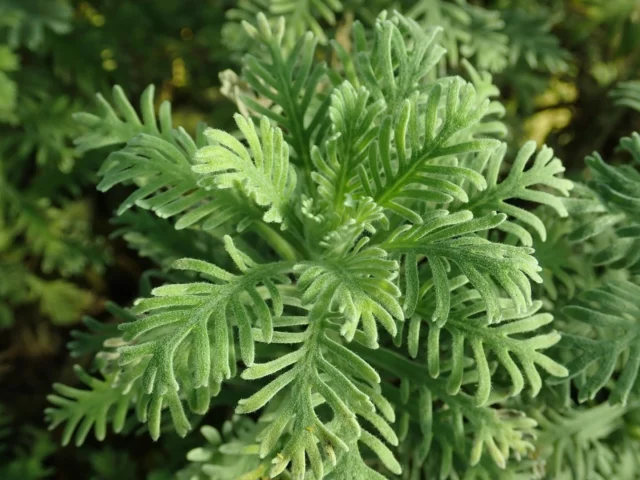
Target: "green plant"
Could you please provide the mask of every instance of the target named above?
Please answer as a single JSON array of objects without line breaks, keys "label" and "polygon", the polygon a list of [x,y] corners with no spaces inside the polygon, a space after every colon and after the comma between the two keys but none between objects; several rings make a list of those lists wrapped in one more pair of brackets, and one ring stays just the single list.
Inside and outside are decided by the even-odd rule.
[{"label": "green plant", "polygon": [[[635,479],[640,468],[637,340],[638,244],[639,77],[640,5],[634,0],[242,0],[136,2],[129,0],[2,0],[0,4],[0,378],[0,479],[85,478],[205,479],[324,478],[485,479]],[[46,415],[52,432],[40,431],[51,382],[55,386]]]},{"label": "green plant", "polygon": [[[106,343],[115,347],[102,357],[102,380],[77,370],[89,391],[57,385],[48,414],[53,426],[66,422],[64,440],[81,444],[91,429],[103,439],[109,422],[120,432],[131,408],[155,438],[160,437],[166,415],[181,436],[215,403],[233,406],[239,415],[257,414],[258,423],[247,422],[233,447],[219,447],[219,435],[207,430],[206,437],[221,454],[245,454],[256,472],[300,478],[381,478],[385,475],[439,471],[440,476],[487,476],[504,468],[513,473],[536,467],[535,462],[517,462],[535,450],[535,421],[517,401],[526,385],[532,398],[541,392],[544,375],[564,379],[569,371],[548,352],[560,339],[532,286],[543,281],[532,245],[548,237],[544,220],[568,216],[564,199],[574,185],[562,176],[563,166],[550,149],[527,142],[512,158],[494,134],[505,131],[487,78],[470,69],[471,83],[459,77],[439,77],[433,70],[445,52],[435,42],[436,29],[426,30],[406,16],[381,14],[370,36],[357,21],[353,28],[353,51],[334,45],[339,62],[330,68],[317,60],[318,41],[313,33],[303,34],[290,49],[283,47],[285,24],[258,16],[257,26],[243,24],[258,47],[243,60],[243,78],[249,90],[237,100],[250,116],[235,115],[238,133],[200,127],[194,137],[172,125],[168,103],[161,105],[156,118],[151,87],[142,96],[139,116],[120,88],[114,89],[113,106],[100,97],[100,113],[77,116],[91,130],[76,141],[82,151],[109,146],[116,148],[102,164],[100,190],[128,183],[134,188],[117,213],[129,215],[134,207],[152,212],[166,228],[192,231],[192,238],[208,238],[213,251],[191,249],[190,256],[172,262],[178,281],[158,287],[131,308],[132,315]],[[206,464],[194,470],[220,476],[232,474],[211,460],[219,454],[199,451],[190,458]],[[534,214],[522,203],[546,205],[554,214]],[[134,214],[132,228],[142,225],[143,214]],[[512,159],[508,175],[500,175],[507,158]],[[237,398],[231,384],[248,393]]]}]

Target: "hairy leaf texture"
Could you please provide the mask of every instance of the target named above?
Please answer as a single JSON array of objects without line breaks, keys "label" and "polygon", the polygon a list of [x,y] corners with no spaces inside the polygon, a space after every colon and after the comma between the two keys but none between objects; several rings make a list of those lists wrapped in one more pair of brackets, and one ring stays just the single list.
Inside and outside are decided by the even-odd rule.
[{"label": "hairy leaf texture", "polygon": [[488,323],[501,319],[500,298],[494,287],[493,279],[505,290],[514,303],[517,311],[524,311],[532,304],[530,280],[541,282],[538,265],[530,249],[492,242],[478,235],[498,226],[506,219],[506,215],[494,213],[476,219],[470,211],[462,211],[451,214],[445,210],[434,210],[426,217],[422,225],[401,227],[381,246],[392,253],[404,254],[406,288],[404,309],[409,317],[415,310],[421,288],[417,267],[418,260],[423,257],[428,260],[437,304],[432,316],[432,321],[442,326],[448,319],[451,306],[449,273],[452,266],[457,267],[469,280],[478,292],[486,307]]},{"label": "hairy leaf texture", "polygon": [[[530,140],[519,150],[506,178],[500,180],[499,175],[506,152],[506,144],[502,143],[494,150],[486,150],[468,161],[468,166],[482,174],[487,182],[487,188],[472,195],[468,203],[462,204],[461,208],[470,210],[476,215],[483,215],[493,211],[499,211],[504,213],[535,231],[543,242],[547,239],[544,222],[529,210],[513,204],[513,200],[538,203],[550,206],[562,217],[569,215],[560,196],[568,196],[574,184],[569,180],[557,176],[565,170],[560,160],[556,158],[550,148],[543,146],[535,156],[532,163],[528,165],[536,150],[536,143]],[[511,220],[507,220],[500,225],[498,229],[516,236],[523,245],[532,246],[533,238],[527,229]],[[540,186],[559,192],[560,197],[548,191],[540,190]]]},{"label": "hairy leaf texture", "polygon": [[476,91],[476,103],[480,105],[484,104],[486,100],[490,100],[488,106],[482,121],[476,124],[469,129],[473,136],[480,135],[501,138],[507,136],[507,127],[501,120],[505,115],[506,111],[504,106],[499,99],[495,98],[500,96],[500,91],[493,82],[493,78],[491,74],[487,72],[480,72],[464,58],[461,63]]},{"label": "hairy leaf texture", "polygon": [[372,247],[353,251],[343,258],[334,259],[328,258],[322,261],[309,262],[297,265],[295,271],[299,274],[298,287],[304,292],[301,298],[303,304],[312,305],[322,301],[328,311],[338,311],[345,320],[340,333],[349,341],[353,340],[359,326],[362,322],[362,334],[369,346],[375,349],[378,345],[377,320],[391,335],[395,335],[397,330],[395,321],[404,321],[403,311],[398,301],[401,292],[393,282],[397,275],[398,263],[387,259],[383,249]]},{"label": "hairy leaf texture", "polygon": [[120,87],[116,86],[114,90],[114,102],[122,119],[103,98],[98,96],[102,116],[79,114],[78,119],[92,131],[78,138],[77,143],[79,150],[84,151],[126,143],[124,147],[111,153],[98,172],[102,179],[98,186],[99,190],[106,191],[119,184],[134,183],[137,188],[120,205],[117,214],[122,214],[135,205],[153,212],[161,218],[177,217],[176,228],[181,229],[200,224],[205,230],[212,230],[229,223],[235,223],[238,229],[245,228],[251,220],[259,218],[259,211],[253,209],[251,204],[243,201],[240,192],[218,190],[214,193],[209,189],[198,185],[202,178],[194,170],[194,157],[199,147],[205,147],[202,139],[197,142],[182,128],[173,128],[169,102],[162,102],[157,120],[153,105],[153,86],[149,86],[142,95],[140,106],[142,121]]},{"label": "hairy leaf texture", "polygon": [[384,104],[381,100],[373,103],[369,102],[370,92],[364,87],[356,88],[346,80],[332,92],[329,114],[331,119],[331,137],[323,150],[315,146],[312,152],[312,158],[316,171],[312,173],[312,178],[318,185],[318,193],[327,203],[327,210],[337,215],[344,214],[345,199],[360,189],[360,184],[357,172],[358,166],[366,160],[369,147],[379,132],[379,128],[376,122],[384,109]]},{"label": "hairy leaf texture", "polygon": [[[640,296],[640,287],[630,282],[608,282],[602,287],[585,292],[578,297],[579,301],[563,309],[564,314],[570,319],[591,327],[583,336],[565,332],[561,346],[569,350],[571,357],[566,365],[579,390],[578,398],[582,402],[593,398],[605,385],[611,392],[609,399],[611,404],[626,403],[629,395],[635,384],[640,366],[640,328],[638,321],[640,314],[638,303]],[[616,378],[612,380],[614,373]]]},{"label": "hairy leaf texture", "polygon": [[[66,422],[65,438],[83,440],[93,423],[100,437],[110,417],[121,428],[121,412],[133,406],[155,440],[170,416],[179,435],[190,430],[191,414],[205,415],[213,401],[238,415],[221,430],[203,429],[208,444],[188,454],[194,464],[181,473],[182,477],[380,480],[390,474],[415,479],[425,477],[502,479],[514,472],[531,473],[535,459],[510,467],[521,456],[533,455],[536,422],[525,414],[517,398],[527,385],[533,397],[541,390],[543,370],[557,378],[568,371],[547,353],[561,338],[549,325],[553,318],[532,295],[532,282],[542,282],[529,228],[545,240],[544,216],[529,212],[529,202],[567,216],[564,199],[573,184],[560,176],[564,169],[551,150],[526,143],[509,167],[504,160],[506,147],[493,137],[507,137],[498,90],[483,68],[498,69],[498,60],[508,58],[499,17],[462,2],[420,1],[446,10],[462,28],[453,33],[423,26],[396,12],[352,24],[348,16],[332,49],[321,45],[320,32],[297,33],[318,21],[309,12],[320,13],[329,24],[343,7],[337,0],[249,0],[238,5],[244,27],[253,40],[233,92],[239,111],[234,132],[201,128],[194,138],[172,124],[168,103],[154,111],[152,88],[143,93],[140,117],[119,88],[114,91],[114,108],[101,98],[99,115],[79,115],[90,131],[78,139],[78,149],[116,148],[102,165],[100,190],[126,184],[131,192],[119,209],[118,234],[161,267],[159,277],[168,282],[136,302],[115,330],[90,321],[88,334],[75,334],[74,354],[100,351],[98,367],[105,380],[84,378],[92,390],[57,387],[50,416],[53,424]],[[470,83],[457,76],[442,77],[444,49],[436,43],[439,33],[482,62],[480,71],[463,61]],[[628,215],[608,212],[593,195],[588,203],[601,205],[593,214]],[[294,23],[288,30],[276,14],[283,13]],[[264,9],[254,20],[244,14]]]},{"label": "hairy leaf texture", "polygon": [[205,176],[198,183],[205,187],[213,183],[217,188],[224,189],[233,188],[237,184],[241,184],[246,193],[261,207],[270,207],[263,217],[264,221],[282,223],[296,183],[296,176],[293,168],[289,163],[289,147],[283,140],[281,129],[271,127],[267,118],[263,116],[260,126],[260,138],[252,121],[236,113],[235,121],[250,146],[251,154],[237,139],[225,132],[208,128],[204,133],[211,145],[199,149],[195,155],[195,161],[199,163],[192,169],[197,173]]},{"label": "hairy leaf texture", "polygon": [[144,391],[153,396],[155,402],[161,402],[164,396],[175,397],[181,386],[173,363],[179,349],[188,350],[188,361],[192,369],[192,382],[194,389],[216,389],[222,381],[232,376],[231,358],[233,347],[231,329],[237,325],[241,357],[245,364],[250,365],[254,362],[254,335],[251,329],[255,317],[261,329],[261,336],[267,343],[273,338],[273,316],[261,294],[255,287],[259,284],[264,285],[276,315],[280,315],[283,308],[283,300],[274,282],[282,283],[288,281],[284,274],[292,268],[288,263],[256,264],[234,247],[230,237],[225,237],[226,247],[241,273],[236,275],[201,260],[183,259],[176,262],[174,268],[191,271],[203,276],[210,281],[161,286],[153,291],[155,298],[141,299],[131,311],[141,316],[138,320],[120,325],[125,340],[133,343],[118,349],[120,366],[137,365],[147,360],[142,379]]},{"label": "hairy leaf texture", "polygon": [[[520,311],[513,307],[513,302],[501,300],[502,316],[500,323],[488,324],[484,305],[477,290],[457,289],[452,292],[451,304],[453,308],[444,327],[424,320],[433,316],[435,291],[431,290],[421,300],[409,325],[408,343],[412,357],[417,355],[420,343],[424,344],[427,355],[427,363],[430,375],[436,377],[440,375],[442,356],[441,347],[444,343],[451,346],[446,352],[451,355],[451,369],[447,382],[448,393],[454,395],[460,390],[465,369],[465,347],[470,348],[478,375],[478,385],[475,396],[476,404],[483,405],[488,401],[492,386],[489,362],[491,352],[509,375],[511,386],[510,396],[521,394],[526,379],[530,386],[532,396],[537,396],[542,386],[542,380],[538,371],[539,366],[556,377],[565,377],[568,373],[565,368],[540,351],[551,347],[560,341],[560,334],[554,331],[530,336],[542,327],[552,322],[552,314],[538,313],[543,303],[535,302],[528,310]],[[428,335],[423,338],[419,337],[423,323],[428,325]],[[513,357],[519,362],[520,366],[515,363]],[[449,334],[443,336],[443,330]]]},{"label": "hairy leaf texture", "polygon": [[102,379],[93,377],[77,365],[74,372],[82,382],[91,389],[83,390],[60,384],[54,384],[54,389],[56,393],[48,396],[49,401],[54,407],[47,408],[45,412],[49,422],[49,428],[52,429],[65,422],[65,427],[63,433],[62,444],[67,445],[75,434],[75,444],[78,446],[83,444],[93,427],[96,439],[103,440],[106,435],[107,423],[111,422],[114,433],[119,433],[123,429],[127,413],[137,392],[131,384],[134,379],[118,379],[116,374],[111,374]]},{"label": "hairy leaf texture", "polygon": [[341,60],[348,66],[347,76],[353,85],[364,85],[371,92],[375,100],[383,100],[386,104],[389,112],[394,113],[401,106],[403,101],[422,89],[421,84],[443,55],[445,50],[433,41],[440,30],[439,28],[422,29],[416,22],[396,13],[390,17],[384,11],[376,20],[374,40],[369,44],[363,25],[359,22],[353,23],[354,39],[352,58],[348,58],[346,51],[337,42],[333,43]]},{"label": "hairy leaf texture", "polygon": [[257,29],[244,21],[244,26],[253,38],[262,48],[261,55],[247,55],[244,62],[243,76],[249,85],[264,101],[246,96],[242,100],[250,110],[273,121],[286,132],[284,137],[295,153],[294,160],[297,165],[304,169],[307,180],[311,173],[311,161],[310,154],[312,146],[319,143],[323,137],[327,124],[325,117],[331,97],[327,95],[318,97],[319,93],[329,86],[326,66],[322,63],[313,62],[318,39],[310,31],[301,36],[289,54],[285,54],[282,49],[282,42],[285,30],[284,22],[279,22],[273,29],[263,15],[259,13]]},{"label": "hairy leaf texture", "polygon": [[427,202],[446,203],[456,198],[462,201],[468,201],[466,192],[446,177],[464,178],[472,182],[479,188],[485,187],[485,179],[471,169],[433,162],[438,159],[488,149],[497,142],[491,139],[474,139],[456,140],[456,136],[479,121],[486,111],[488,100],[481,106],[476,106],[474,87],[457,78],[450,82],[446,94],[445,107],[441,117],[438,113],[442,92],[441,84],[433,85],[425,105],[419,105],[416,99],[406,100],[396,118],[387,118],[380,127],[379,140],[370,151],[368,168],[360,168],[361,181],[366,193],[382,206],[414,223],[421,223],[421,218],[412,208],[405,206],[402,202]]},{"label": "hairy leaf texture", "polygon": [[[414,459],[420,466],[430,458],[437,458],[440,449],[440,463],[437,468],[445,478],[451,474],[453,455],[465,466],[478,464],[487,453],[500,468],[505,467],[510,454],[517,456],[533,450],[531,439],[536,422],[521,412],[507,409],[503,410],[489,406],[478,406],[475,399],[462,390],[454,394],[449,391],[448,381],[443,378],[431,378],[426,367],[410,360],[386,348],[382,348],[375,352],[367,352],[365,358],[393,378],[400,377],[401,381],[400,389],[391,385],[391,380],[383,385],[383,394],[398,405],[400,436],[403,445],[415,441],[410,447],[415,455]],[[465,371],[463,384],[475,382],[478,377]]]},{"label": "hairy leaf texture", "polygon": [[[358,418],[367,420],[389,444],[397,445],[397,437],[387,422],[394,419],[385,399],[375,394],[380,378],[375,370],[332,335],[330,330],[339,329],[338,324],[331,328],[323,307],[329,300],[327,293],[323,302],[317,302],[307,318],[285,317],[273,323],[282,328],[273,333],[272,343],[296,345],[297,350],[265,363],[254,364],[242,373],[244,379],[260,379],[287,369],[250,397],[240,401],[236,410],[239,413],[250,413],[262,408],[268,403],[279,402],[276,411],[271,414],[271,422],[260,435],[260,456],[267,456],[285,435],[286,440],[276,457],[269,475],[278,476],[291,462],[291,472],[294,478],[304,478],[308,460],[312,472],[318,478],[324,478],[325,461],[335,468],[338,456],[351,451],[356,440],[364,443],[399,474],[399,468],[387,446],[361,426]],[[325,404],[333,414],[332,420],[326,424],[315,410]],[[286,330],[297,325],[308,325],[303,332]],[[264,341],[264,336],[259,336],[257,341]],[[377,414],[379,409],[385,417]]]}]

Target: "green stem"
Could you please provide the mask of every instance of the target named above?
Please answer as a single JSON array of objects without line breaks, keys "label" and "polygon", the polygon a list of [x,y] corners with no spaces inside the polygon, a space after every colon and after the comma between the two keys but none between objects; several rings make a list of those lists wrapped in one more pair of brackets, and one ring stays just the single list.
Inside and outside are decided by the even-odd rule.
[{"label": "green stem", "polygon": [[258,234],[276,251],[281,258],[290,261],[297,261],[305,257],[300,251],[299,251],[287,240],[278,232],[268,225],[259,221],[253,223],[253,227]]},{"label": "green stem", "polygon": [[413,160],[410,157],[407,161],[407,169],[399,176],[395,177],[390,187],[390,188],[384,190],[383,194],[375,198],[376,203],[384,206],[388,200],[392,200],[395,196],[396,191],[406,185],[411,179],[416,171],[425,161],[432,160],[441,156],[438,150],[441,144],[447,140],[450,136],[449,134],[442,135],[443,131],[438,135],[442,137],[438,140],[434,140],[435,144],[431,147],[420,153],[417,159]]},{"label": "green stem", "polygon": [[312,168],[309,144],[303,124],[304,118],[304,112],[300,112],[290,89],[291,79],[282,76],[280,73],[286,71],[286,66],[279,46],[271,43],[271,55],[274,61],[274,68],[279,77],[281,88],[282,100],[282,106],[287,113],[289,124],[290,132],[295,143],[294,148],[302,160],[307,185],[311,193],[314,193],[314,184],[311,176]]}]

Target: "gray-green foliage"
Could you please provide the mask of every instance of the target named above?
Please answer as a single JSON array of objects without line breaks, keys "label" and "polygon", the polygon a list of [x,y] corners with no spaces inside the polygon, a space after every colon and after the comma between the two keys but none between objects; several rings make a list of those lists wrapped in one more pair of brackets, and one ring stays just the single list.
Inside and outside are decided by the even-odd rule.
[{"label": "gray-green foliage", "polygon": [[638,309],[637,301],[640,290],[637,284],[637,274],[639,235],[638,196],[640,192],[640,179],[636,165],[640,158],[640,136],[634,132],[630,137],[621,138],[619,150],[631,156],[633,164],[617,166],[606,163],[597,152],[586,158],[593,179],[591,193],[585,186],[582,191],[590,193],[577,199],[573,207],[577,223],[567,238],[586,250],[586,259],[592,266],[605,270],[606,274],[597,280],[590,288],[586,288],[562,310],[564,337],[561,350],[562,360],[570,371],[569,377],[578,389],[578,402],[584,402],[594,399],[602,390],[606,391],[610,404],[627,404],[630,394],[636,388],[638,372],[640,368],[640,353],[637,348]]},{"label": "gray-green foliage", "polygon": [[[64,441],[82,443],[91,429],[102,439],[109,423],[118,433],[132,410],[156,439],[170,421],[183,436],[214,403],[233,407],[240,417],[223,434],[204,428],[209,445],[190,454],[196,465],[184,475],[288,475],[293,478],[375,479],[437,471],[442,478],[497,478],[501,471],[526,475],[537,463],[520,460],[535,449],[536,422],[515,399],[539,395],[545,376],[565,378],[569,372],[549,352],[561,340],[533,285],[544,280],[532,245],[547,238],[546,219],[567,216],[565,200],[573,184],[562,177],[563,166],[549,148],[526,143],[511,161],[499,137],[506,132],[490,77],[469,68],[469,79],[439,76],[437,66],[444,52],[436,40],[437,29],[427,29],[403,15],[382,13],[371,31],[355,22],[352,47],[322,45],[314,33],[302,33],[291,44],[283,20],[271,23],[262,15],[244,26],[256,45],[243,61],[243,77],[249,88],[236,100],[245,115],[236,115],[237,132],[199,129],[195,137],[172,125],[168,103],[162,105],[156,118],[151,87],[143,94],[140,117],[119,87],[114,90],[114,107],[100,97],[100,113],[77,116],[91,130],[76,141],[81,150],[115,147],[101,168],[100,190],[128,184],[132,192],[119,207],[126,240],[175,274],[178,281],[160,286],[134,304],[117,333],[92,326],[96,334],[78,338],[75,351],[90,351],[109,334],[100,357],[101,377],[77,371],[88,390],[56,385],[48,414],[52,427],[65,422]],[[162,241],[157,227],[143,219],[152,214],[162,219],[162,226],[190,233]],[[549,209],[543,218],[528,207],[537,203]],[[318,60],[332,52],[338,58],[331,67]],[[179,243],[193,240],[188,252]],[[317,9],[326,2],[308,2]],[[140,224],[141,236],[131,236]]]},{"label": "gray-green foliage", "polygon": [[[549,379],[549,387],[541,398],[527,408],[540,425],[539,452],[547,461],[546,473],[553,478],[613,478],[630,479],[636,477],[639,458],[636,431],[638,419],[638,374],[640,359],[637,349],[638,299],[638,218],[637,201],[640,183],[637,168],[640,149],[640,138],[636,132],[620,140],[619,152],[631,157],[631,162],[617,167],[596,152],[586,158],[590,180],[586,185],[576,184],[573,197],[564,201],[569,215],[566,219],[550,221],[553,245],[542,249],[541,262],[546,269],[545,280],[552,288],[547,290],[549,303],[557,313],[557,326],[563,338],[553,349],[552,356],[567,367],[569,374],[566,378]],[[633,91],[633,85],[624,85],[611,96],[622,106],[636,107],[633,100],[620,100]]]},{"label": "gray-green foliage", "polygon": [[627,81],[625,82],[621,82],[611,91],[610,95],[613,99],[616,105],[632,108],[640,112],[640,81]]}]

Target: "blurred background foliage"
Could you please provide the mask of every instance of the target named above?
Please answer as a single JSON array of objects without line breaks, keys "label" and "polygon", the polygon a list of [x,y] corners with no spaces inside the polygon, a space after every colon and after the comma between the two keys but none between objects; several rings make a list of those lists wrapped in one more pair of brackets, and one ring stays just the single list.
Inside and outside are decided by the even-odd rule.
[{"label": "blurred background foliage", "polygon": [[[78,478],[74,473],[83,470],[90,479],[169,479],[184,467],[187,452],[192,463],[179,478],[198,478],[199,462],[218,454],[222,439],[253,428],[240,422],[215,423],[224,434],[207,426],[201,430],[211,447],[193,449],[201,443],[195,434],[182,441],[165,434],[158,445],[135,433],[135,424],[124,429],[129,435],[108,437],[104,447],[90,441],[80,449],[59,446],[59,432],[46,433],[42,413],[52,381],[74,381],[66,344],[84,336],[72,330],[88,315],[107,321],[119,313],[105,301],[106,297],[124,306],[147,292],[155,277],[165,275],[162,268],[187,248],[208,248],[167,230],[144,212],[131,212],[112,223],[108,220],[124,193],[97,194],[94,187],[97,164],[105,152],[81,154],[72,141],[80,132],[71,114],[93,109],[96,92],[109,98],[112,84],[125,85],[129,98],[137,98],[148,84],[156,84],[158,101],[172,101],[174,122],[193,132],[201,120],[215,127],[229,126],[236,96],[243,88],[234,72],[243,53],[252,49],[251,42],[240,26],[241,19],[253,22],[258,11],[267,12],[270,19],[283,15],[288,21],[287,43],[310,28],[326,43],[334,41],[349,49],[349,30],[355,18],[370,24],[381,9],[399,9],[425,26],[442,25],[441,42],[448,50],[440,71],[468,76],[465,59],[499,88],[513,148],[530,139],[549,144],[568,167],[570,177],[582,175],[584,157],[597,149],[607,159],[621,138],[640,128],[636,110],[640,110],[640,2],[633,0],[299,0],[0,0],[0,386],[0,479]],[[214,408],[204,421],[230,417]],[[216,471],[211,478],[236,478]],[[83,360],[82,348],[72,351]]]}]

